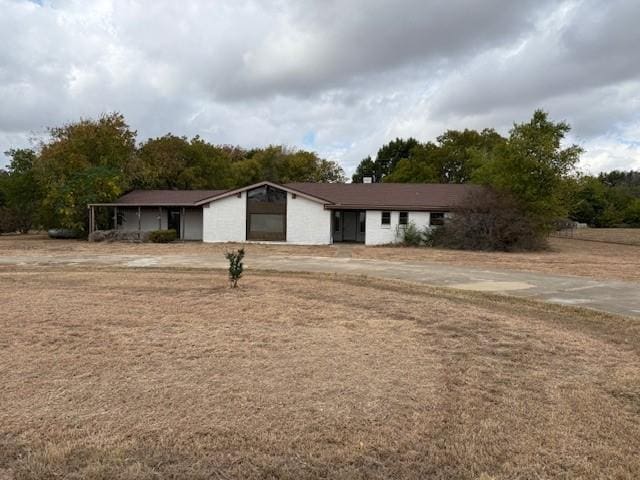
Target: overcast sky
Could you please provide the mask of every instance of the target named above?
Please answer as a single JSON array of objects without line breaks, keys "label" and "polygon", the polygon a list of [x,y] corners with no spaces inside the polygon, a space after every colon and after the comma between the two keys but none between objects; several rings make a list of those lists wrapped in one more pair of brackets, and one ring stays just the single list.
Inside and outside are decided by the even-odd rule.
[{"label": "overcast sky", "polygon": [[572,139],[586,149],[581,168],[589,172],[640,167],[640,1],[446,0],[181,0],[128,1],[112,0],[0,0],[0,151],[29,145],[32,137],[44,134],[46,127],[114,111],[122,112],[140,140],[170,132],[191,137],[197,134],[214,143],[260,146],[273,143],[315,150],[323,157],[339,161],[349,175],[360,160],[393,138],[412,136],[426,142],[448,129],[493,127],[506,134],[513,123],[528,120],[536,107],[546,109],[554,120],[567,120],[573,127]]}]

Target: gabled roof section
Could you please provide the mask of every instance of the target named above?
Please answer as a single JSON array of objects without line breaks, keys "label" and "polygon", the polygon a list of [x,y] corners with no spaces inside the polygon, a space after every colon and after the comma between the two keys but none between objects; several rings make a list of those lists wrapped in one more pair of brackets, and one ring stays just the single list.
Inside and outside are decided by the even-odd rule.
[{"label": "gabled roof section", "polygon": [[388,183],[355,184],[294,182],[285,184],[264,181],[240,188],[228,190],[135,190],[124,195],[114,202],[109,203],[91,204],[95,206],[143,207],[167,206],[196,207],[255,188],[266,185],[283,190],[322,204],[328,209],[361,209],[431,211],[447,211],[457,208],[469,194],[485,188],[477,185],[461,184],[430,184]]},{"label": "gabled roof section", "polygon": [[303,191],[297,190],[289,186],[291,184],[283,185],[268,181],[263,181],[258,183],[235,189],[224,191],[198,201],[195,205],[201,205],[212,202],[256,188],[266,185],[295,194],[316,202],[325,204],[329,202],[325,199]]},{"label": "gabled roof section", "polygon": [[436,210],[445,211],[449,209],[454,209],[472,192],[484,189],[480,186],[467,184],[435,184],[403,183],[371,183],[351,184],[329,183],[297,183],[286,183],[286,187],[323,199],[327,200],[327,208],[334,209],[351,208],[355,209],[408,210]]},{"label": "gabled roof section", "polygon": [[113,202],[97,204],[92,204],[98,206],[188,206],[196,206],[198,201],[204,198],[213,196],[225,191],[223,190],[134,190],[124,195]]}]

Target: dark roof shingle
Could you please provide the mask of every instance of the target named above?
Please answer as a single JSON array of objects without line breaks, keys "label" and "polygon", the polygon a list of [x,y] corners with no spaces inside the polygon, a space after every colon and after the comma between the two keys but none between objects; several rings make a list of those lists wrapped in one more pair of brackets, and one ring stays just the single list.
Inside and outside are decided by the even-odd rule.
[{"label": "dark roof shingle", "polygon": [[[294,182],[283,185],[290,189],[326,201],[328,208],[419,210],[445,210],[455,208],[472,192],[484,188],[476,185],[460,184],[376,183],[366,184],[313,183]],[[232,191],[230,190],[135,190],[124,195],[112,203],[102,205],[135,206],[194,206],[199,202]]]},{"label": "dark roof shingle", "polygon": [[220,194],[224,190],[134,190],[124,195],[112,203],[121,205],[144,206],[149,206],[153,205],[162,206],[181,206],[194,205],[200,200]]},{"label": "dark roof shingle", "polygon": [[423,210],[455,208],[472,192],[483,188],[477,185],[461,184],[378,183],[345,184],[331,183],[301,183],[295,182],[284,185],[294,190],[323,199],[336,205],[331,208],[348,207],[346,206],[387,209],[419,209]]}]

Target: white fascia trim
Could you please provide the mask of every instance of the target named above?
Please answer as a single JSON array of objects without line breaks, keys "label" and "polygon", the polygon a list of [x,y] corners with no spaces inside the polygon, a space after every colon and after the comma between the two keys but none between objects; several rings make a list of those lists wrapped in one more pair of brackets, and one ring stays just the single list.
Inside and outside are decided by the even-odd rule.
[{"label": "white fascia trim", "polygon": [[318,203],[327,204],[327,200],[309,195],[294,189],[292,189],[276,183],[268,181],[263,181],[258,183],[243,187],[227,191],[217,195],[200,200],[195,203],[196,206],[200,206],[204,204],[216,201],[239,193],[266,185],[294,194]]}]

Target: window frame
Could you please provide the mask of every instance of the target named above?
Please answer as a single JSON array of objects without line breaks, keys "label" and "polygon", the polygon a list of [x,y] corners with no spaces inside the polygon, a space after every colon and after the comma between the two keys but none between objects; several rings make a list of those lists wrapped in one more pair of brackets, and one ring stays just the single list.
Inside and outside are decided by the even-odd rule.
[{"label": "window frame", "polygon": [[[399,217],[398,222],[399,226],[404,226],[408,225],[409,221],[409,212],[407,211],[400,211],[399,213]],[[404,217],[404,222],[403,219],[403,215]]]},{"label": "window frame", "polygon": [[[386,228],[390,228],[391,224],[391,212],[389,211],[382,211],[381,214],[381,227]],[[385,223],[385,216],[387,220]]]},{"label": "window frame", "polygon": [[[430,212],[429,219],[429,226],[432,227],[436,227],[444,225],[444,224],[446,217],[446,212]],[[434,223],[434,215],[437,215],[436,219],[438,220],[438,221]]]},{"label": "window frame", "polygon": [[[287,242],[287,226],[288,204],[288,191],[267,185],[263,185],[246,191],[245,195],[246,199],[245,237],[247,241],[274,242]],[[275,232],[269,232],[260,234],[251,230],[251,219],[253,215],[277,215],[282,217],[283,230],[275,235]],[[267,199],[269,195],[269,190],[275,190],[284,194],[283,202],[256,202],[251,199],[251,192],[264,188]],[[258,209],[254,208],[258,203],[273,204],[273,212],[267,211],[257,211],[263,209]],[[283,205],[279,208],[275,208],[276,205]],[[268,237],[277,237],[278,238],[270,238]]]}]

